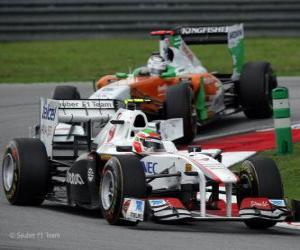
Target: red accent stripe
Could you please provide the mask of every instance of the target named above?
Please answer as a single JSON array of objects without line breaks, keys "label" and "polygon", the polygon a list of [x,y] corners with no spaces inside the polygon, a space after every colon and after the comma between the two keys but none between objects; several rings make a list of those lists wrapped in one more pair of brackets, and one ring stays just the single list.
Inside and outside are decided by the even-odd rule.
[{"label": "red accent stripe", "polygon": [[214,180],[215,181],[219,183],[222,183],[221,179],[214,173],[208,168],[207,168],[198,162],[192,159],[188,159],[191,161],[204,172],[206,172],[210,174],[210,175]]},{"label": "red accent stripe", "polygon": [[[220,138],[202,141],[196,141],[192,144],[201,145],[203,149],[209,149],[216,148],[221,149],[228,152],[237,151],[262,151],[270,149],[274,149],[276,146],[274,129],[269,131],[253,132],[248,133],[229,136],[222,137]],[[292,132],[293,142],[300,142],[300,129],[293,129]]]}]

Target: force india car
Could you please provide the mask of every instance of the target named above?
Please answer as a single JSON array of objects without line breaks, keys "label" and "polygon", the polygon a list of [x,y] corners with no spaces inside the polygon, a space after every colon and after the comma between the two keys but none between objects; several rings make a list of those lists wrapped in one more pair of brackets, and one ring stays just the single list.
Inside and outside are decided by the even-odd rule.
[{"label": "force india car", "polygon": [[[56,126],[61,122],[74,123],[83,122],[86,126],[91,127],[91,121],[98,121],[115,108],[115,103],[111,100],[77,100],[77,101],[42,99],[41,104],[40,125],[41,129],[40,138],[21,138],[10,141],[6,148],[2,165],[3,186],[7,200],[14,205],[40,205],[45,199],[88,209],[100,209],[103,216],[110,224],[136,225],[140,221],[153,220],[159,222],[203,220],[243,221],[249,228],[266,228],[274,226],[277,222],[285,221],[290,213],[285,203],[280,175],[276,165],[271,159],[256,157],[245,160],[238,171],[232,171],[223,165],[221,150],[203,150],[199,147],[191,146],[188,151],[181,152],[177,150],[172,140],[183,135],[183,119],[171,119],[163,121],[148,122],[146,115],[141,110],[135,110],[132,106],[128,109],[119,109],[112,118],[88,146],[88,150],[77,157],[78,148],[71,154],[65,150],[53,149],[53,139]],[[80,145],[85,141],[91,142],[91,135],[75,137],[74,144]]]},{"label": "force india car", "polygon": [[[238,25],[215,27],[183,27],[178,29],[154,31],[152,35],[160,37],[158,55],[165,65],[163,72],[156,72],[161,69],[157,62],[148,63],[147,67],[141,67],[128,74],[124,73],[119,73],[102,77],[96,84],[98,90],[89,98],[94,99],[113,99],[124,100],[128,98],[151,98],[152,102],[141,105],[141,109],[145,112],[150,119],[166,119],[182,117],[184,121],[184,137],[180,142],[190,142],[195,136],[197,125],[205,124],[219,117],[242,111],[249,118],[267,118],[272,116],[271,99],[271,91],[278,85],[270,63],[266,62],[251,62],[244,64],[244,35],[243,24]],[[233,61],[233,72],[229,74],[208,72],[188,46],[189,45],[214,44],[222,44],[227,42]],[[54,95],[54,99],[70,99],[79,98],[78,93],[71,87],[59,86]],[[214,55],[215,60],[219,60],[218,55]]]}]

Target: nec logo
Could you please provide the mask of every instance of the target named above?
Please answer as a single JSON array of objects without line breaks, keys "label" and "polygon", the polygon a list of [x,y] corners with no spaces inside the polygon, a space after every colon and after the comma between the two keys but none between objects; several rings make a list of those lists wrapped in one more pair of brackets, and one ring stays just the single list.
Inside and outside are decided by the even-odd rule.
[{"label": "nec logo", "polygon": [[51,108],[49,104],[48,105],[46,104],[43,106],[42,119],[49,120],[53,121],[55,119],[56,109],[57,108]]},{"label": "nec logo", "polygon": [[145,173],[154,174],[156,174],[157,173],[155,169],[158,163],[152,162],[143,162],[142,160],[142,163],[144,170]]}]

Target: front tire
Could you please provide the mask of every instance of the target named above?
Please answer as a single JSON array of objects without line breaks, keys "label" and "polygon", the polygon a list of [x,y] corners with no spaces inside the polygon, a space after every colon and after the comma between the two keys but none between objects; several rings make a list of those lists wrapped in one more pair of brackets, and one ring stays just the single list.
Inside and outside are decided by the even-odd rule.
[{"label": "front tire", "polygon": [[2,181],[5,194],[8,201],[14,205],[40,205],[44,200],[48,189],[49,177],[50,173],[48,163],[48,156],[44,144],[39,139],[31,138],[21,138],[12,140],[8,145],[5,151],[2,167]]},{"label": "front tire", "polygon": [[142,166],[138,157],[134,156],[115,156],[110,159],[103,168],[100,185],[100,206],[104,217],[110,224],[115,225],[136,225],[137,222],[126,221],[123,219],[122,210],[123,202],[125,197],[140,198],[146,198],[146,185],[145,174]]},{"label": "front tire", "polygon": [[272,115],[272,90],[277,87],[277,80],[270,63],[266,62],[250,62],[245,64],[242,71],[238,88],[239,90],[239,95],[240,103],[244,110],[245,116],[251,119],[260,118],[270,118]]},{"label": "front tire", "polygon": [[[240,173],[239,174],[240,182],[237,189],[237,200],[239,205],[245,197],[265,197],[271,199],[283,199],[283,188],[280,173],[276,164],[272,159],[264,157],[257,156],[247,160],[243,162]],[[256,229],[265,229],[274,226],[276,223],[276,221],[267,220],[259,218],[248,220],[244,222],[249,228]]]}]

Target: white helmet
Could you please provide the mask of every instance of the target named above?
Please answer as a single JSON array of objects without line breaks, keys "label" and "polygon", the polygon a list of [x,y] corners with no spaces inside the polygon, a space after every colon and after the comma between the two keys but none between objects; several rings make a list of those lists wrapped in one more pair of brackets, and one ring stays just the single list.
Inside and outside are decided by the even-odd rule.
[{"label": "white helmet", "polygon": [[150,74],[155,75],[159,75],[165,71],[167,67],[167,63],[164,59],[164,58],[159,55],[155,54],[148,59],[147,67],[149,68]]}]

